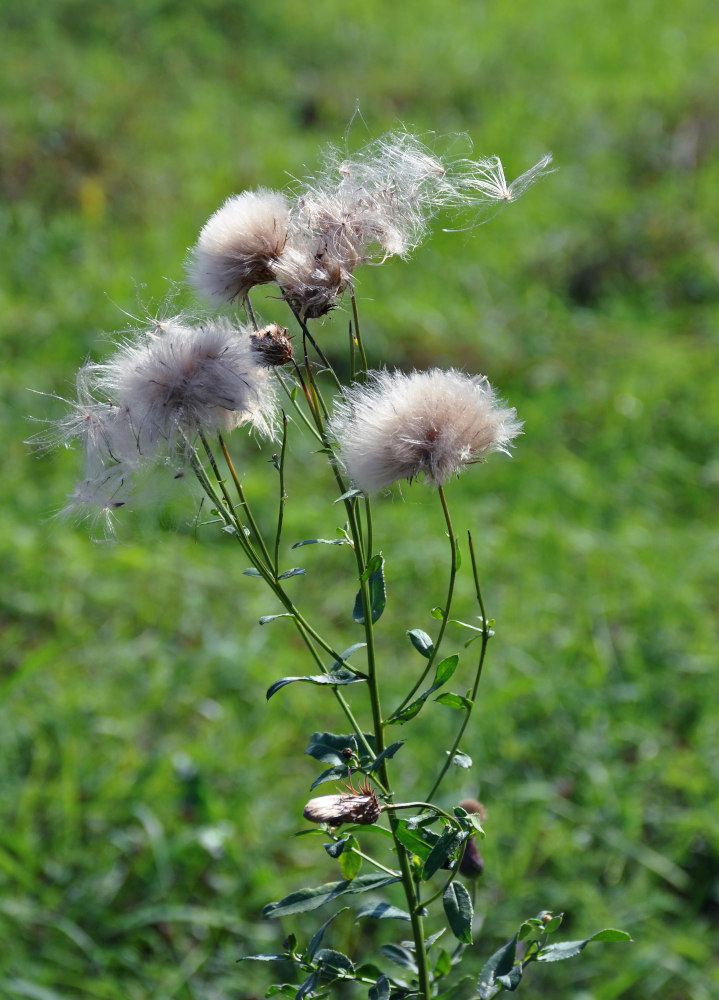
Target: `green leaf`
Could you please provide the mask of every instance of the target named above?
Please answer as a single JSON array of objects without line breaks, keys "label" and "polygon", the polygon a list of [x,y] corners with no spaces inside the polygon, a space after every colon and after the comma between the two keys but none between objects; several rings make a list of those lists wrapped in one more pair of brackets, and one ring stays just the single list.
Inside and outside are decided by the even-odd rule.
[{"label": "green leaf", "polygon": [[377,770],[383,760],[392,758],[406,741],[400,740],[391,744],[382,751],[374,760],[368,769],[371,772]]},{"label": "green leaf", "polygon": [[424,828],[416,829],[409,828],[407,820],[399,820],[396,829],[397,839],[414,854],[418,856],[422,861],[426,861],[435,845],[441,836]]},{"label": "green leaf", "polygon": [[468,698],[459,695],[454,693],[446,692],[436,698],[435,701],[446,706],[462,710],[471,710],[473,706],[473,702]]},{"label": "green leaf", "polygon": [[390,1000],[390,981],[383,973],[377,980],[375,984],[369,988],[368,1000]]},{"label": "green leaf", "polygon": [[445,614],[444,609],[438,606],[431,609],[430,613],[432,617],[438,620],[444,620]]},{"label": "green leaf", "polygon": [[274,620],[286,617],[291,618],[295,617],[291,614],[286,612],[282,613],[262,616],[258,621],[259,625],[264,625]]},{"label": "green leaf", "polygon": [[424,657],[428,659],[434,654],[434,645],[429,635],[421,629],[409,629],[407,633],[414,648]]},{"label": "green leaf", "polygon": [[287,954],[281,953],[267,953],[265,954],[258,954],[247,956],[242,956],[236,960],[237,962],[248,961],[259,961],[263,962],[282,961],[287,959]]},{"label": "green leaf", "polygon": [[362,497],[365,495],[362,490],[352,488],[344,493],[334,501],[334,503],[358,497]]},{"label": "green leaf", "polygon": [[324,844],[323,846],[329,856],[335,859],[339,858],[339,857],[345,849],[351,839],[350,835],[345,835],[339,840]]},{"label": "green leaf", "polygon": [[324,966],[323,973],[325,973],[325,969],[337,972],[348,972],[350,973],[354,971],[354,964],[348,956],[338,951],[331,949],[320,949],[315,956],[315,960]]},{"label": "green leaf", "polygon": [[418,971],[415,959],[411,952],[406,948],[401,945],[390,943],[379,946],[379,951],[395,963],[415,973]]},{"label": "green leaf", "polygon": [[442,660],[437,666],[433,684],[413,701],[387,720],[387,724],[405,724],[417,715],[430,695],[450,679],[456,669],[459,659],[458,654],[454,654]]},{"label": "green leaf", "polygon": [[451,970],[452,965],[450,955],[445,949],[441,948],[434,967],[434,973],[436,978],[440,978],[446,976]]},{"label": "green leaf", "polygon": [[411,921],[411,917],[409,913],[397,907],[384,902],[378,903],[371,903],[364,906],[358,911],[355,920],[357,921],[363,918],[382,919],[398,919],[406,921]]},{"label": "green leaf", "polygon": [[[372,623],[376,623],[381,616],[386,605],[386,592],[384,574],[384,560],[381,554],[376,554],[370,559],[362,576],[362,580],[367,582],[370,615]],[[361,625],[365,623],[362,599],[362,590],[356,594],[353,616],[354,621]]]},{"label": "green leaf", "polygon": [[303,982],[295,995],[295,1000],[303,1000],[303,998],[314,991],[319,982],[320,975],[318,971],[313,971]]},{"label": "green leaf", "polygon": [[298,575],[305,575],[307,571],[303,568],[299,567],[295,567],[283,572],[279,575],[277,579],[280,580],[286,579]]},{"label": "green leaf", "polygon": [[388,876],[383,873],[370,873],[351,880],[345,879],[310,888],[300,889],[290,894],[279,901],[267,904],[262,911],[263,918],[269,919],[313,910],[343,894],[355,894],[374,890],[399,881],[398,877]]},{"label": "green leaf", "polygon": [[343,907],[327,919],[314,934],[308,946],[304,956],[307,962],[311,962],[314,958],[315,954],[321,943],[325,930],[334,919],[341,913],[345,911],[348,907]]},{"label": "green leaf", "polygon": [[249,567],[242,571],[243,575],[254,577],[260,577],[263,575],[254,567]]},{"label": "green leaf", "polygon": [[360,744],[356,734],[340,735],[324,732],[315,732],[310,739],[310,743],[304,752],[322,762],[334,765],[343,765],[347,767],[347,760],[342,754],[342,749],[349,748],[354,750],[363,767],[368,766],[375,757],[375,740],[372,734],[364,734],[368,744],[373,750],[373,755],[369,757],[364,746]]},{"label": "green leaf", "polygon": [[328,781],[335,780],[345,780],[362,769],[358,768],[349,768],[345,765],[337,765],[325,770],[314,780],[310,786],[310,791],[319,785]]},{"label": "green leaf", "polygon": [[[491,1000],[503,987],[510,990],[515,989],[521,978],[521,965],[514,966],[518,937],[516,933],[513,938],[493,954],[484,966],[480,974],[478,985],[478,1000]],[[508,986],[509,977],[513,975],[515,969],[519,969],[519,978],[514,986]]]},{"label": "green leaf", "polygon": [[290,547],[293,549],[308,545],[315,544],[341,545],[348,544],[348,540],[344,538],[331,540],[319,538],[314,538],[312,539],[308,539],[296,542]]},{"label": "green leaf", "polygon": [[287,676],[276,681],[267,690],[266,697],[268,701],[275,693],[288,684],[299,682],[329,686],[341,686],[364,681],[368,678],[346,668],[326,674],[302,676]]},{"label": "green leaf", "polygon": [[447,657],[440,662],[436,669],[435,677],[432,687],[433,691],[448,681],[455,671],[460,657],[457,653]]},{"label": "green leaf", "polygon": [[466,769],[472,768],[472,758],[468,755],[460,751],[456,751],[452,759],[451,763],[456,766]]},{"label": "green leaf", "polygon": [[588,943],[595,941],[632,941],[631,937],[627,932],[611,928],[606,928],[583,940],[558,942],[542,948],[537,955],[537,961],[546,962],[553,962],[565,960],[579,954]]},{"label": "green leaf", "polygon": [[289,984],[275,984],[269,988],[265,996],[268,997],[280,995],[293,998],[296,996],[296,986]]},{"label": "green leaf", "polygon": [[463,884],[455,880],[448,884],[443,894],[443,906],[450,928],[458,940],[467,944],[472,944],[472,929],[473,909],[470,895]]},{"label": "green leaf", "polygon": [[423,880],[428,880],[446,863],[468,835],[467,831],[459,832],[449,825],[439,837],[425,861],[422,874]]},{"label": "green leaf", "polygon": [[350,835],[347,839],[347,843],[339,858],[341,872],[345,879],[354,879],[360,872],[362,865],[362,857],[352,849],[359,846],[354,837]]},{"label": "green leaf", "polygon": [[348,660],[351,655],[358,650],[367,646],[366,642],[357,642],[350,646],[340,654],[340,659],[334,661],[333,668],[338,667],[342,667],[345,661]]}]

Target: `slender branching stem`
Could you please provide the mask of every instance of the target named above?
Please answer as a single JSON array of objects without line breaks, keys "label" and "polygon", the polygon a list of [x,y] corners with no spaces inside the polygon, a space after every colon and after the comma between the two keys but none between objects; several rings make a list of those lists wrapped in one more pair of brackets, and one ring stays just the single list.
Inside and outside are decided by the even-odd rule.
[{"label": "slender branching stem", "polygon": [[[264,559],[268,567],[272,567],[272,562],[262,534],[255,520],[246,498],[243,488],[222,435],[220,433],[218,440],[238,495],[241,504],[244,509],[248,522],[260,547]],[[230,504],[229,497],[224,489],[222,490]],[[203,437],[203,443],[208,450],[208,446]],[[214,472],[217,467],[213,467]]]},{"label": "slender branching stem", "polygon": [[444,490],[440,484],[438,491],[442,507],[450,543],[450,570],[447,593],[442,620],[436,641],[432,652],[422,673],[396,711],[395,714],[400,711],[409,703],[425,680],[433,666],[439,651],[449,619],[457,572],[457,541],[454,534],[451,518]]},{"label": "slender branching stem", "polygon": [[351,292],[351,300],[354,322],[354,333],[362,364],[362,369],[366,376],[369,369],[367,358],[362,340],[357,303],[354,288]]},{"label": "slender branching stem", "polygon": [[287,441],[288,439],[288,419],[283,410],[283,433],[278,465],[279,483],[279,493],[277,527],[275,536],[274,553],[274,565],[275,577],[279,576],[279,551],[283,526],[285,505],[287,500],[287,495],[285,491],[285,486],[284,473]]},{"label": "slender branching stem", "polygon": [[[293,393],[280,373],[277,367],[274,371],[279,383],[298,416],[304,425],[317,440],[322,444],[322,439],[315,426],[310,422],[302,408],[298,405],[296,397]],[[297,366],[293,359],[293,364],[298,375],[302,389],[308,404],[311,409],[311,400],[307,388],[301,375],[301,371]]]},{"label": "slender branching stem", "polygon": [[465,717],[460,727],[451,749],[427,797],[430,800],[436,793],[448,770],[458,749],[469,722],[475,702],[485,660],[487,646],[492,634],[487,619],[479,581],[475,553],[471,535],[468,531],[469,549],[476,595],[480,610],[482,622],[481,647],[473,685],[470,696],[470,705],[465,711]]},{"label": "slender branching stem", "polygon": [[256,333],[259,329],[259,325],[248,294],[246,294],[244,301],[245,307],[252,324]]}]

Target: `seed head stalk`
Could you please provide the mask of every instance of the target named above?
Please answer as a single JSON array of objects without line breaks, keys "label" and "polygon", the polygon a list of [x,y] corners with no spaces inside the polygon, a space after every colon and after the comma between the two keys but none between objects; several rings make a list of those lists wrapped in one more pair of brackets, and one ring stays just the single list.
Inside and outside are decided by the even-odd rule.
[{"label": "seed head stalk", "polygon": [[476,673],[470,697],[471,705],[467,710],[454,742],[436,780],[426,798],[430,800],[436,793],[447,772],[458,749],[470,719],[476,698],[484,664],[488,642],[492,635],[487,618],[479,581],[475,553],[471,533],[468,531],[468,541],[477,601],[480,609],[482,621],[481,646]]},{"label": "seed head stalk", "polygon": [[428,660],[424,670],[396,711],[400,711],[409,703],[425,680],[435,662],[443,639],[449,618],[457,571],[457,540],[454,535],[452,523],[444,489],[440,484],[438,491],[447,528],[447,532],[450,542],[450,569],[448,587],[442,620],[436,641],[431,655]]}]

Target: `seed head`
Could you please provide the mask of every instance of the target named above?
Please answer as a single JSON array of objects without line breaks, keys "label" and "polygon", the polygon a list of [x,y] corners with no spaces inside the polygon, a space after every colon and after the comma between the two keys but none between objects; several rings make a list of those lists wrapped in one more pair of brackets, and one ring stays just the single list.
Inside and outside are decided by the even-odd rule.
[{"label": "seed head", "polygon": [[406,375],[400,372],[378,371],[370,374],[369,383],[351,386],[337,402],[329,426],[329,434],[340,446],[339,460],[356,487],[367,493],[375,492],[400,479],[413,479],[421,475],[434,486],[439,486],[471,464],[480,461],[492,452],[501,451],[507,454],[514,438],[520,432],[522,424],[517,418],[515,409],[503,406],[485,376],[470,376],[453,369],[446,371],[433,369]]},{"label": "seed head", "polygon": [[283,250],[287,236],[289,205],[284,194],[264,188],[231,196],[210,218],[201,230],[196,246],[191,249],[187,267],[189,280],[200,293],[219,302],[245,298],[251,287],[274,281],[272,265]]}]

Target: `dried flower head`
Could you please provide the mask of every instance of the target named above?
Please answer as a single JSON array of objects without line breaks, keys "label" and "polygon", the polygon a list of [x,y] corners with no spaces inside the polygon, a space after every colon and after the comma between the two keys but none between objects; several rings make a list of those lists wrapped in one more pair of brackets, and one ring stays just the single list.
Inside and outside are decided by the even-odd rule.
[{"label": "dried flower head", "polygon": [[357,792],[350,784],[346,793],[322,796],[311,799],[304,808],[303,813],[304,818],[311,822],[326,824],[330,826],[338,826],[344,823],[352,823],[367,825],[376,822],[382,810],[377,794],[366,780]]},{"label": "dried flower head", "polygon": [[267,367],[275,367],[283,365],[292,360],[293,356],[292,342],[286,327],[282,327],[277,324],[270,324],[250,335],[250,342],[258,364]]},{"label": "dried flower head", "polygon": [[253,286],[274,281],[273,263],[281,253],[286,242],[289,211],[288,201],[283,193],[262,188],[230,197],[208,220],[201,231],[196,246],[191,249],[187,267],[189,280],[201,294],[221,302],[244,298]]},{"label": "dried flower head", "polygon": [[356,487],[367,493],[375,492],[400,479],[413,479],[421,475],[434,486],[441,485],[467,465],[481,460],[491,452],[507,452],[523,423],[517,419],[516,409],[503,406],[485,376],[470,376],[456,370],[431,369],[425,372],[404,373],[383,371],[370,373],[369,383],[351,386],[337,402],[329,426],[329,434],[340,446],[339,460]]},{"label": "dried flower head", "polygon": [[302,318],[317,318],[326,314],[336,305],[338,300],[351,284],[352,272],[346,263],[333,256],[328,250],[318,244],[306,241],[297,245],[288,243],[284,251],[274,265],[275,278],[285,298]]}]

